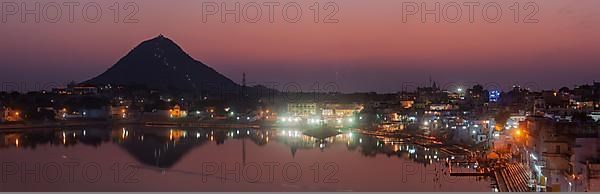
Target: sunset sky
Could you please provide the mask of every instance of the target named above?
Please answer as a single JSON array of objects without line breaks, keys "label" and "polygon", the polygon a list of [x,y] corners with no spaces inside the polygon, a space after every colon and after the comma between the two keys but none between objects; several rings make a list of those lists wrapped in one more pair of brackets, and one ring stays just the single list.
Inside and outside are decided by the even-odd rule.
[{"label": "sunset sky", "polygon": [[[74,23],[67,21],[67,7],[62,7],[62,19],[55,24],[42,20],[38,24],[32,16],[26,16],[29,21],[21,22],[21,15],[8,15],[3,3],[1,13],[5,22],[0,23],[0,74],[1,90],[36,90],[60,86],[71,80],[83,81],[102,73],[141,42],[162,34],[178,43],[189,54],[239,83],[245,71],[249,83],[269,85],[281,90],[291,83],[298,83],[304,91],[312,91],[329,83],[336,83],[343,92],[365,91],[392,92],[402,90],[403,86],[424,85],[430,76],[446,88],[477,83],[506,90],[513,83],[537,89],[546,89],[578,85],[600,80],[600,0],[533,0],[539,7],[539,12],[533,16],[539,23],[514,23],[514,12],[509,8],[516,2],[520,2],[521,20],[532,11],[522,7],[528,1],[479,1],[481,6],[475,8],[474,23],[469,23],[467,7],[462,7],[462,19],[455,24],[442,20],[438,23],[429,15],[426,23],[422,23],[420,14],[410,16],[403,22],[402,2],[426,3],[433,7],[435,1],[445,5],[450,1],[356,0],[333,0],[340,8],[334,17],[339,23],[315,23],[311,5],[319,1],[321,21],[330,12],[322,7],[327,1],[301,0],[296,2],[302,7],[302,17],[298,23],[285,22],[281,8],[289,1],[210,1],[178,0],[169,1],[147,0],[135,1],[140,10],[134,17],[139,23],[114,23],[114,13],[109,7],[117,1],[96,1],[102,7],[102,17],[98,23],[85,22],[81,9],[87,1],[79,1],[81,5],[75,8]],[[233,8],[235,2],[245,5],[249,2],[279,2],[281,6],[275,7],[274,23],[269,23],[267,7],[263,7],[261,20],[255,24],[243,20],[237,24],[231,16],[224,24],[218,15],[209,16],[203,23],[202,2],[225,2]],[[502,17],[498,23],[485,22],[481,8],[488,2],[497,2],[502,7]],[[126,1],[120,1],[121,21],[130,11],[122,8]],[[51,1],[38,1],[42,6]],[[462,4],[468,1],[454,1]]]}]

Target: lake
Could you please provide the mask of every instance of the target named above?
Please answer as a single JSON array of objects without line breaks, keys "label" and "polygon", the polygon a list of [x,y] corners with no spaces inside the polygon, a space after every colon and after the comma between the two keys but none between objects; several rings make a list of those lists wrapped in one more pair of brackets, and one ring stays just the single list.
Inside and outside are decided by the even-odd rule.
[{"label": "lake", "polygon": [[[304,135],[297,129],[175,129],[138,126],[114,126],[70,129],[41,129],[0,131],[0,191],[492,191],[489,178],[475,177],[450,177],[446,161],[452,156],[437,149],[418,146],[405,139],[386,138],[363,135],[349,131],[343,131],[340,135],[320,140]],[[452,171],[470,171],[470,166],[453,166]]]}]

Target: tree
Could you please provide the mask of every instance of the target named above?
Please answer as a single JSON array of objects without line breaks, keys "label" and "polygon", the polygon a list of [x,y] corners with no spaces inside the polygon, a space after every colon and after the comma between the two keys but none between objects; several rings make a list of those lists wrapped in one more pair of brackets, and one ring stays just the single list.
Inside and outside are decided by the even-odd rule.
[{"label": "tree", "polygon": [[588,115],[584,112],[575,112],[577,113],[573,113],[572,117],[572,121],[574,122],[581,123],[593,122],[594,121],[592,117]]},{"label": "tree", "polygon": [[494,118],[495,118],[496,124],[502,128],[504,128],[507,122],[510,117],[510,111],[504,110],[500,110]]}]

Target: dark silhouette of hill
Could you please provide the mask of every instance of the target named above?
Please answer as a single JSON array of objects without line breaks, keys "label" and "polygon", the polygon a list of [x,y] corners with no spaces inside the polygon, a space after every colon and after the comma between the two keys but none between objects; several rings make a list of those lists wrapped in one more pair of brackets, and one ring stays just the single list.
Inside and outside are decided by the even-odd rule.
[{"label": "dark silhouette of hill", "polygon": [[115,85],[144,85],[150,88],[159,89],[174,89],[188,91],[227,92],[234,92],[238,91],[243,87],[201,62],[196,60],[187,54],[183,49],[170,39],[160,35],[160,36],[143,42],[132,50],[104,73],[83,83],[102,85],[110,84]]},{"label": "dark silhouette of hill", "polygon": [[183,139],[174,146],[164,146],[168,144],[173,144],[167,137],[146,133],[144,136],[144,141],[137,140],[137,139],[125,141],[120,143],[120,147],[124,149],[130,155],[142,164],[162,168],[171,168],[176,165],[179,161],[191,152],[195,148],[200,147],[206,143],[206,139],[192,139],[194,140]]}]

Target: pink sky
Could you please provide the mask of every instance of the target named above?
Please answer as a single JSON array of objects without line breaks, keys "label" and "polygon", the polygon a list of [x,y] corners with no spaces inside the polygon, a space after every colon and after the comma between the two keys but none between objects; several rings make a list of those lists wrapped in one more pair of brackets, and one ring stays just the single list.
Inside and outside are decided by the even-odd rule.
[{"label": "pink sky", "polygon": [[[334,0],[340,11],[334,16],[340,23],[315,23],[310,6],[315,2],[321,5],[321,21],[329,12],[322,7],[328,1],[297,1],[304,13],[298,23],[285,23],[281,7],[290,1],[207,1],[177,0],[173,1],[141,0],[136,2],[140,11],[134,16],[140,23],[113,23],[113,13],[109,8],[115,1],[98,1],[104,14],[98,23],[84,22],[81,9],[87,1],[81,1],[81,6],[75,8],[75,23],[68,23],[67,8],[63,7],[63,17],[58,23],[34,22],[31,15],[25,23],[20,22],[20,15],[7,15],[5,23],[0,23],[0,45],[2,90],[17,88],[38,89],[46,85],[60,85],[70,80],[83,81],[104,71],[140,42],[162,33],[182,46],[190,55],[214,68],[237,82],[245,71],[250,82],[259,84],[278,83],[275,89],[283,89],[284,84],[299,83],[305,91],[313,91],[317,83],[321,86],[329,82],[336,82],[340,91],[368,91],[391,92],[401,90],[403,83],[424,84],[430,75],[446,86],[475,83],[505,87],[516,83],[540,89],[588,83],[594,80],[599,81],[600,63],[600,0],[538,0],[539,12],[534,16],[540,23],[515,23],[511,4],[520,2],[522,18],[532,11],[522,8],[527,1],[479,1],[481,6],[475,8],[474,23],[468,22],[468,7],[462,7],[462,18],[458,23],[441,22],[435,23],[432,16],[427,16],[428,22],[420,23],[421,15],[412,15],[403,23],[402,3],[411,2],[446,5],[452,1],[350,0]],[[231,7],[236,2],[246,5],[250,2],[278,2],[282,5],[275,8],[274,23],[268,22],[266,6],[262,8],[263,17],[258,23],[234,22],[232,17],[228,17],[228,22],[222,23],[219,16],[211,16],[203,23],[202,2],[226,3]],[[498,23],[487,23],[482,15],[482,6],[490,2],[497,2],[502,8],[502,17]],[[121,17],[130,13],[122,9]],[[43,6],[51,1],[38,1]],[[127,1],[120,1],[121,8]],[[478,1],[455,1],[459,3]],[[449,10],[448,15],[456,14]],[[3,8],[1,14],[8,12]]]}]

